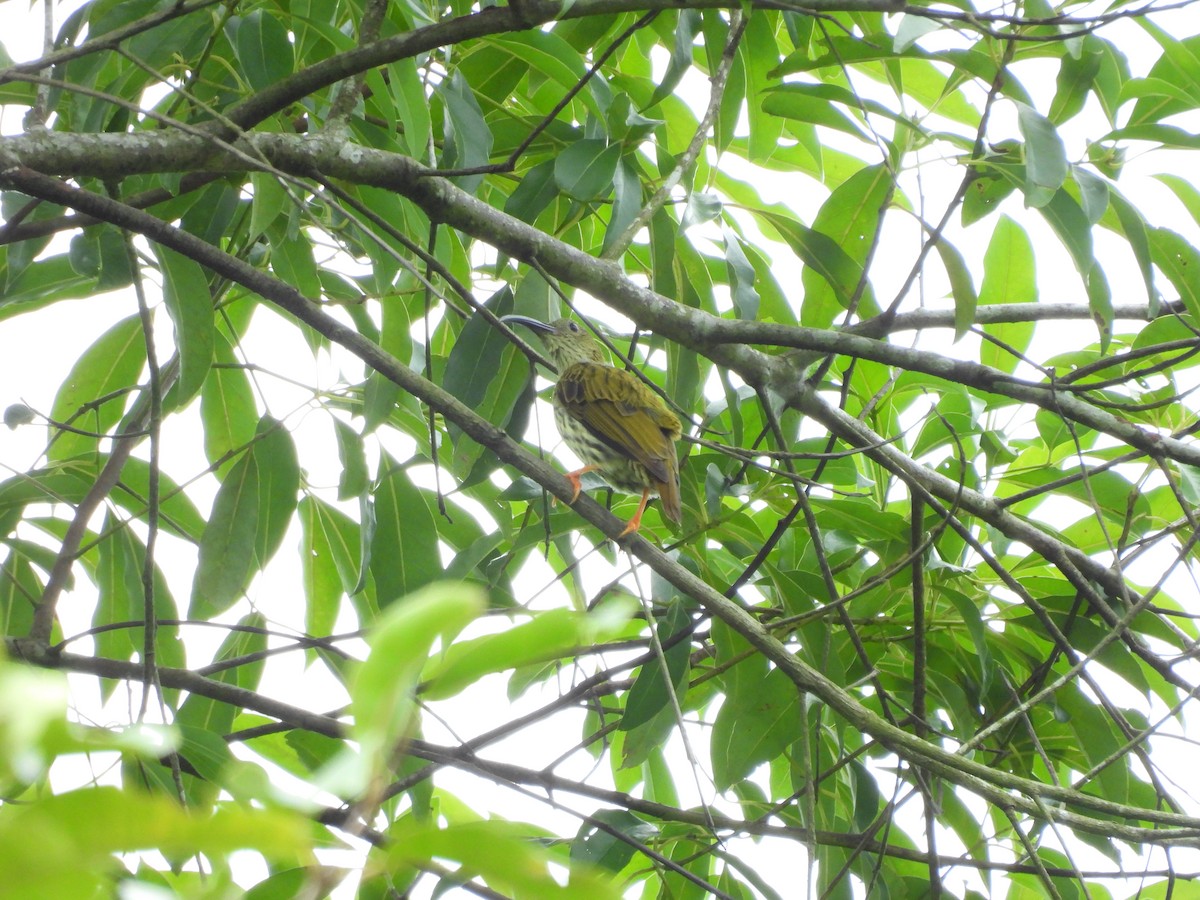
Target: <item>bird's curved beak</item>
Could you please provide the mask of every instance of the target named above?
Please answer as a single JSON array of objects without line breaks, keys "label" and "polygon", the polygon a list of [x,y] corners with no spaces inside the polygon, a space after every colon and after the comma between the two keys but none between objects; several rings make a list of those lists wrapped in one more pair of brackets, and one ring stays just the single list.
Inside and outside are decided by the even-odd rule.
[{"label": "bird's curved beak", "polygon": [[500,321],[508,325],[523,325],[540,334],[554,333],[555,329],[549,324],[533,318],[521,315],[507,315],[500,317]]}]

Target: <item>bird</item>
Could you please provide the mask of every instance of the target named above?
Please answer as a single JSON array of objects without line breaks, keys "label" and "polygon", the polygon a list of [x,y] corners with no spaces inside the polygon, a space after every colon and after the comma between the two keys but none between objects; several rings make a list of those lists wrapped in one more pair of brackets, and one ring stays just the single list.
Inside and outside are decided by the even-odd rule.
[{"label": "bird", "polygon": [[523,325],[536,333],[560,374],[551,399],[557,426],[566,443],[585,465],[565,475],[574,488],[573,503],[582,491],[581,475],[595,471],[611,488],[642,497],[637,510],[618,537],[637,532],[650,497],[659,496],[665,518],[678,525],[681,520],[680,480],[675,443],[682,434],[681,422],[663,400],[634,374],[608,364],[600,344],[578,322],[564,317],[548,323],[522,315],[507,315],[500,320],[511,325]]}]

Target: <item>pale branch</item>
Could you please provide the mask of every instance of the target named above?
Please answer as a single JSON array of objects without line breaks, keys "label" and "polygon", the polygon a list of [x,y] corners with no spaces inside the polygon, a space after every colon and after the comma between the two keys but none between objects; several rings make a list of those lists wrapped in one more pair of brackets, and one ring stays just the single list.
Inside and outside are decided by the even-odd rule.
[{"label": "pale branch", "polygon": [[[1011,808],[1038,820],[1050,819],[1080,831],[1147,842],[1200,846],[1200,818],[1122,804],[994,769],[973,759],[968,760],[886,722],[846,690],[790,652],[747,608],[729,599],[648,541],[635,536],[628,544],[629,552],[739,633],[785,674],[800,692],[813,694],[849,723],[913,765],[961,787],[1002,808]],[[612,539],[617,537],[624,524],[586,494],[575,499],[572,485],[547,463],[525,449],[449,393],[402,364],[356,330],[336,320],[294,288],[203,241],[148,214],[20,166],[0,166],[0,183],[35,197],[91,214],[180,252],[257,294],[344,348],[422,402],[436,408],[467,435],[540,484]],[[623,301],[634,288],[618,269],[583,255],[585,274]],[[677,305],[652,295],[648,313],[666,324],[665,333],[684,333],[668,309]],[[44,648],[28,642],[16,648],[24,658],[46,665],[54,662]],[[441,198],[449,186],[428,178],[414,192],[426,201]],[[538,247],[557,257],[565,253],[551,237],[539,233]],[[465,206],[464,222],[472,225],[471,214],[489,207],[473,200]],[[1111,822],[1108,817],[1148,823],[1158,828],[1148,828]],[[746,349],[729,355],[737,359],[762,358],[761,354]],[[162,669],[164,687],[177,686]],[[1097,814],[1099,818],[1068,810],[1067,806]],[[1058,558],[1065,548],[1055,545],[1052,558]],[[86,672],[94,660],[82,660]],[[251,691],[243,699],[254,702]]]},{"label": "pale branch", "polygon": [[518,259],[539,265],[556,277],[586,291],[659,334],[705,354],[710,359],[735,371],[751,385],[781,391],[801,377],[794,360],[760,353],[745,345],[754,343],[861,358],[905,368],[1033,404],[1121,441],[1150,455],[1200,466],[1200,446],[1158,435],[1050,385],[1022,381],[992,367],[907,348],[851,333],[789,325],[725,319],[686,307],[632,282],[617,265],[590,256],[475,198],[444,179],[435,177],[409,157],[346,143],[330,148],[326,143],[289,135],[247,135],[234,146],[249,148],[229,156],[199,136],[136,133],[132,135],[36,135],[9,139],[0,144],[15,159],[45,174],[86,174],[108,178],[125,174],[173,171],[191,166],[241,169],[249,158],[261,158],[298,177],[315,174],[393,189],[417,203],[432,220],[446,223]]},{"label": "pale branch", "polygon": [[[1094,321],[1095,313],[1088,305],[1066,302],[1039,302],[1033,303],[993,304],[977,306],[973,315],[974,324],[981,326],[1009,323],[1074,320]],[[933,328],[956,328],[954,309],[919,309],[913,311],[897,313],[886,326],[886,333],[906,331],[920,331]],[[1146,322],[1160,317],[1184,314],[1186,310],[1181,301],[1160,303],[1157,312],[1152,312],[1149,303],[1113,304],[1113,319]],[[883,335],[873,327],[874,319],[850,326],[845,330],[852,333],[867,333],[875,338]]]}]

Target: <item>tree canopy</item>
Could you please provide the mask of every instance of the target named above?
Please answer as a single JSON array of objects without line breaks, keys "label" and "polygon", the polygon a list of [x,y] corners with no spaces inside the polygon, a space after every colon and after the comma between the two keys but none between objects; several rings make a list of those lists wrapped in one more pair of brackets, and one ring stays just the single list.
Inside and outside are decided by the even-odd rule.
[{"label": "tree canopy", "polygon": [[[512,0],[506,5],[373,0],[93,0],[59,10],[45,47],[0,49],[0,348],[7,359],[60,365],[54,384],[5,381],[8,473],[1,483],[0,880],[24,896],[108,896],[122,878],[214,898],[240,884],[252,897],[437,895],[448,888],[483,897],[1198,897],[1200,822],[1194,778],[1200,465],[1194,397],[1200,354],[1200,191],[1190,179],[1200,145],[1200,34],[1192,2],[906,3],[896,0]],[[651,506],[640,535],[615,541],[638,500],[591,483],[574,503],[546,391],[554,376],[539,348],[500,317],[585,318],[682,419],[680,527]]]}]

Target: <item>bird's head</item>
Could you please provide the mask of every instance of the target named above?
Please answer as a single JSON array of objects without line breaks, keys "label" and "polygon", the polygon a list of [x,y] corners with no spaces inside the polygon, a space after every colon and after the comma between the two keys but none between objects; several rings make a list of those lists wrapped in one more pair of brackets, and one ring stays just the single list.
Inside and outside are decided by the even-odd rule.
[{"label": "bird's head", "polygon": [[535,332],[552,358],[557,369],[561,372],[571,365],[581,362],[606,363],[604,354],[600,345],[584,327],[575,321],[564,317],[549,323],[521,315],[507,315],[500,320],[511,325],[524,325]]}]

